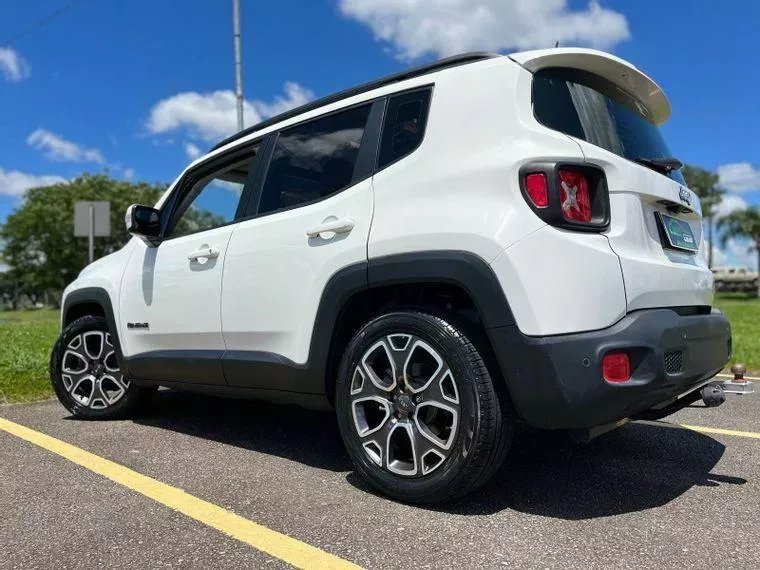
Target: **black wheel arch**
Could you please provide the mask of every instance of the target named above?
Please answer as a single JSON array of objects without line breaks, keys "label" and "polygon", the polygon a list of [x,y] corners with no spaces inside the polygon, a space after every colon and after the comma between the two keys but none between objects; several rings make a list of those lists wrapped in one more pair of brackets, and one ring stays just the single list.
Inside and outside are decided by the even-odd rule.
[{"label": "black wheel arch", "polygon": [[[105,318],[112,338],[119,363],[123,363],[123,358],[115,315],[110,295],[103,287],[86,287],[70,292],[64,299],[61,311],[63,329],[72,322],[86,315],[101,316]],[[126,374],[126,370],[121,371]]]},{"label": "black wheel arch", "polygon": [[489,343],[488,350],[493,349],[489,329],[513,325],[515,321],[502,287],[489,264],[479,256],[468,252],[452,250],[441,250],[400,254],[380,257],[345,268],[334,275],[329,281],[323,292],[313,330],[308,367],[311,373],[304,381],[303,388],[309,391],[317,390],[326,393],[332,401],[335,378],[343,347],[362,323],[357,322],[356,314],[372,316],[373,309],[363,305],[380,291],[399,292],[414,287],[446,286],[453,291],[463,292],[472,303],[476,316],[481,322]]}]

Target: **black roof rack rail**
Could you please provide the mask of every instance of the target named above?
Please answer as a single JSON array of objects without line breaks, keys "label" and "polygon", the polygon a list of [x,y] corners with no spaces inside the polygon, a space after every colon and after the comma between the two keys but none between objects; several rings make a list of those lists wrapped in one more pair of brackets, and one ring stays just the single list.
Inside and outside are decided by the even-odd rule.
[{"label": "black roof rack rail", "polygon": [[429,64],[416,67],[362,84],[310,102],[270,118],[250,127],[244,129],[217,143],[210,151],[213,151],[250,134],[256,131],[301,114],[338,101],[387,85],[453,67],[499,56],[500,54],[488,52],[468,52],[462,54],[438,60]]}]

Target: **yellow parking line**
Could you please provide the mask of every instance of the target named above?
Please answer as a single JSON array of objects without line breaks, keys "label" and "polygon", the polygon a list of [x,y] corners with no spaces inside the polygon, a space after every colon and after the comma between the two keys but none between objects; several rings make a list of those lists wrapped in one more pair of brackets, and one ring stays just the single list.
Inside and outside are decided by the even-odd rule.
[{"label": "yellow parking line", "polygon": [[681,427],[695,431],[708,434],[714,434],[734,436],[757,439],[760,439],[760,433],[755,432],[732,430],[727,429],[688,425],[684,424],[679,424]]},{"label": "yellow parking line", "polygon": [[675,424],[666,422],[658,421],[637,420],[635,423],[660,427],[682,429],[687,429],[703,433],[710,434],[725,435],[749,438],[754,439],[760,439],[760,433],[756,432],[733,430],[683,424]]},{"label": "yellow parking line", "polygon": [[[716,377],[721,378],[733,379],[735,375],[729,374],[724,374],[720,373],[722,374],[717,374]],[[748,376],[744,376],[745,381],[746,380],[755,381],[760,381],[760,378],[756,377]]]},{"label": "yellow parking line", "polygon": [[202,500],[179,489],[57,439],[0,417],[0,429],[58,455],[143,495],[272,556],[298,568],[357,569],[357,565],[293,538],[246,519],[212,503]]}]

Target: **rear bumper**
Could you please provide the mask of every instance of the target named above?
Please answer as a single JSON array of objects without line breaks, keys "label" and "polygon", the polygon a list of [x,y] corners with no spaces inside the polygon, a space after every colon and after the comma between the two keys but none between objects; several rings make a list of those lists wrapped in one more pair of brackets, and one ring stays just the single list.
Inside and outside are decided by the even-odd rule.
[{"label": "rear bumper", "polygon": [[[710,314],[682,316],[670,309],[649,309],[631,313],[609,328],[593,332],[542,337],[528,337],[519,332],[516,326],[499,327],[489,330],[496,356],[507,380],[510,394],[520,416],[531,426],[544,429],[591,428],[629,417],[679,396],[713,376],[725,366],[731,356],[731,332],[729,322],[723,313],[714,309]],[[608,351],[626,351],[631,356],[633,372],[631,380],[623,384],[609,384],[602,378],[601,360]]]}]

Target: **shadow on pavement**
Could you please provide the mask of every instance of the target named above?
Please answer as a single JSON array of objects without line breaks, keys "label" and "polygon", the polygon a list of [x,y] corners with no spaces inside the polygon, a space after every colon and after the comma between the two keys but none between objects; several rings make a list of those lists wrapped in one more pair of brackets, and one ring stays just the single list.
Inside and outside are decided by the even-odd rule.
[{"label": "shadow on pavement", "polygon": [[[726,448],[714,439],[694,431],[639,424],[630,424],[584,445],[575,443],[562,434],[524,431],[517,434],[505,464],[485,487],[466,497],[431,509],[454,514],[485,515],[508,509],[547,517],[577,520],[601,517],[654,508],[670,502],[694,486],[714,486],[746,483],[745,479],[712,472]],[[175,391],[159,391],[148,415],[134,420],[141,424],[182,433],[296,461],[313,467],[347,473],[347,482],[372,494],[372,488],[355,472],[344,449],[333,414],[251,401],[229,399]]]},{"label": "shadow on pavement", "polygon": [[488,485],[469,499],[464,498],[436,510],[462,514],[486,514],[508,508],[525,513],[561,519],[578,520],[615,515],[659,507],[675,499],[694,486],[717,486],[721,484],[745,484],[746,479],[711,473],[725,452],[725,446],[708,436],[689,430],[630,423],[585,445],[575,443],[561,434],[526,432],[516,437],[505,464]]},{"label": "shadow on pavement", "polygon": [[171,390],[161,390],[155,396],[145,415],[135,419],[135,423],[173,431],[254,451],[286,458],[314,467],[340,472],[348,471],[353,467],[343,447],[334,414],[255,401],[231,399]]}]

